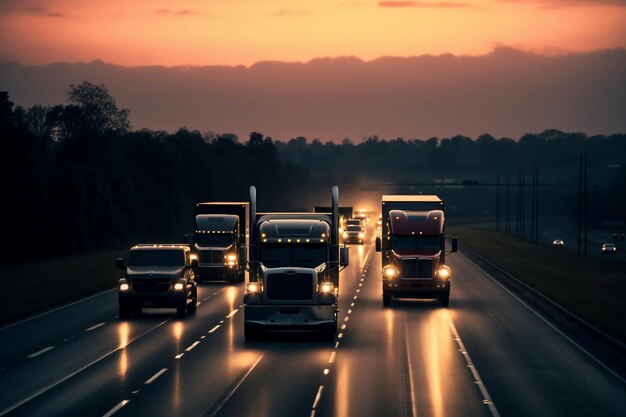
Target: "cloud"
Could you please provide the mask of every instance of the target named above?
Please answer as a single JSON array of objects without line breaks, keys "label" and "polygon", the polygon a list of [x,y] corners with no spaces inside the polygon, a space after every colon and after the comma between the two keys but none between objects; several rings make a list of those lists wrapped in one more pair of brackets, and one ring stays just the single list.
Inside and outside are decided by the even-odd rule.
[{"label": "cloud", "polygon": [[4,0],[0,2],[0,14],[28,14],[37,16],[57,18],[64,17],[68,17],[65,14],[55,11],[43,6],[36,2],[21,2],[13,0]]},{"label": "cloud", "polygon": [[202,12],[186,9],[177,10],[165,9],[158,9],[154,11],[156,15],[171,16],[177,16],[184,17],[195,16],[203,14]]},{"label": "cloud", "polygon": [[342,8],[361,7],[366,6],[370,3],[366,1],[345,1],[347,2],[342,2],[336,5],[337,8]]},{"label": "cloud", "polygon": [[504,3],[526,5],[536,5],[546,9],[554,9],[571,7],[592,6],[609,6],[626,7],[626,0],[498,0],[499,3]]},{"label": "cloud", "polygon": [[313,15],[310,11],[304,10],[281,9],[276,14],[277,17],[301,17]]},{"label": "cloud", "polygon": [[381,1],[377,3],[379,7],[392,8],[467,8],[471,6],[468,3],[460,2],[436,2],[414,1]]}]

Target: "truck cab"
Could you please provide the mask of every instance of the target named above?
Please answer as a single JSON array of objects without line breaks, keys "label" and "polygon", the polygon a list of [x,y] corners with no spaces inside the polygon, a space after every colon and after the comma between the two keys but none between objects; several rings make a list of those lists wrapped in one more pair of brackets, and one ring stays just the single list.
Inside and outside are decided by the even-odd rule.
[{"label": "truck cab", "polygon": [[211,202],[196,204],[195,231],[194,235],[187,235],[187,239],[192,246],[193,255],[198,259],[198,266],[196,273],[198,281],[211,280],[225,280],[232,284],[245,281],[245,269],[247,254],[247,218],[248,212],[247,203],[231,203]]},{"label": "truck cab", "polygon": [[[383,229],[381,237],[377,238],[376,249],[382,252],[382,265],[383,306],[390,306],[393,297],[404,298],[437,298],[442,306],[448,307],[449,303],[451,280],[451,269],[446,265],[445,234],[445,218],[442,201],[436,196],[383,196]],[[456,252],[457,240],[453,237],[452,252]]]},{"label": "truck cab", "polygon": [[195,279],[194,269],[197,265],[197,260],[192,259],[189,246],[180,244],[140,244],[132,247],[129,252],[127,264],[122,257],[116,260],[117,267],[124,270],[124,276],[118,281],[118,292],[119,312],[120,318],[126,318],[132,313],[141,313],[143,308],[176,308],[178,317],[184,317],[186,313],[195,313],[197,303],[197,285]]},{"label": "truck cab", "polygon": [[[308,330],[321,332],[325,338],[332,339],[336,333],[339,289],[339,269],[348,265],[347,248],[340,248],[338,241],[338,215],[336,207],[332,213],[256,213],[256,189],[251,186],[251,219],[253,219],[251,230],[250,279],[244,295],[244,336],[247,341],[256,340],[265,330]],[[339,197],[336,186],[333,191],[333,202]]]}]

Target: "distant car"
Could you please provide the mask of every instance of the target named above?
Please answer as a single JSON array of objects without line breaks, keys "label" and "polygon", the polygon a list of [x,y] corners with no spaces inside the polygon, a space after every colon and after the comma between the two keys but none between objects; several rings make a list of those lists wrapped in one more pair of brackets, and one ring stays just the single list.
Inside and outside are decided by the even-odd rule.
[{"label": "distant car", "polygon": [[616,255],[617,249],[615,245],[611,243],[606,243],[602,245],[601,252],[604,255]]},{"label": "distant car", "polygon": [[346,229],[343,233],[343,239],[344,243],[355,243],[362,244],[364,237],[364,231],[362,227],[357,225],[351,225],[349,224]]},{"label": "distant car", "polygon": [[613,233],[612,236],[613,240],[616,241],[623,241],[625,240],[625,236],[624,233]]},{"label": "distant car", "polygon": [[552,246],[556,247],[560,247],[564,246],[564,241],[560,239],[559,239],[552,241]]}]

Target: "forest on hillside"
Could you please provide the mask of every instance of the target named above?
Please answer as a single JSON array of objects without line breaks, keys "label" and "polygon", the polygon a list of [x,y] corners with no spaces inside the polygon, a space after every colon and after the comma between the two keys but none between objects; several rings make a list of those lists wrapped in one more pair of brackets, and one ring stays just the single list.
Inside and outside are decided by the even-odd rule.
[{"label": "forest on hillside", "polygon": [[[202,133],[181,128],[175,132],[132,129],[128,110],[119,107],[104,85],[97,85],[86,82],[69,86],[66,103],[53,106],[36,105],[26,109],[12,103],[8,92],[0,92],[0,127],[2,184],[4,192],[3,229],[8,243],[2,252],[2,265],[25,262],[35,257],[42,259],[120,246],[139,241],[178,241],[191,228],[194,202],[246,200],[249,185],[256,185],[260,191],[258,203],[268,210],[307,209],[320,201],[310,196],[326,194],[331,183],[354,189],[380,183],[434,183],[443,179],[491,183],[508,178],[514,183],[519,167],[539,166],[542,184],[567,184],[558,192],[548,190],[540,197],[546,213],[563,214],[576,198],[580,154],[587,153],[589,163],[590,218],[625,221],[626,214],[626,133],[590,136],[553,130],[523,136],[517,140],[483,135],[475,139],[463,137],[416,139],[370,137],[358,145],[347,139],[339,144],[300,137],[283,142],[253,131],[245,141],[232,134]],[[473,214],[489,215],[493,213],[493,186],[466,190],[466,194],[455,194],[457,215]]]}]

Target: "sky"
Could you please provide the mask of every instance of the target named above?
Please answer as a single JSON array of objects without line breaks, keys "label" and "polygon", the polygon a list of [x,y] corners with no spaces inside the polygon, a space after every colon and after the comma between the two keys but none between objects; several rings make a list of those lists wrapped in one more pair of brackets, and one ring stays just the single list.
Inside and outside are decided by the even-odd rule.
[{"label": "sky", "polygon": [[626,0],[478,0],[414,1],[270,0],[185,0],[173,1],[149,0],[0,0],[0,61],[15,61],[30,65],[43,65],[55,62],[87,62],[97,59],[124,66],[155,65],[170,66],[207,65],[250,66],[256,62],[270,60],[293,62],[305,62],[318,57],[355,56],[369,61],[382,56],[415,56],[427,54],[484,55],[501,45],[542,54],[559,54],[626,47]]}]

